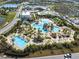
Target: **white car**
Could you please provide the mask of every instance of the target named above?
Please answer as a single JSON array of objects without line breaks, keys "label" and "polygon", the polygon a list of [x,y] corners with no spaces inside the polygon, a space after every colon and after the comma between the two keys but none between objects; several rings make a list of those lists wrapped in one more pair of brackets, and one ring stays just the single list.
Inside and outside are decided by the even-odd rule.
[{"label": "white car", "polygon": [[71,59],[71,53],[68,53],[64,55],[64,59]]}]

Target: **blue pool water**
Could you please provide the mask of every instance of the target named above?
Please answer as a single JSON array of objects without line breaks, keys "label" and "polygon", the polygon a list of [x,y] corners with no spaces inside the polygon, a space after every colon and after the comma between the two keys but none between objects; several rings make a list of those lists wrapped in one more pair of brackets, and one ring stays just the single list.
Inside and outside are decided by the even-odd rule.
[{"label": "blue pool water", "polygon": [[60,30],[60,28],[58,26],[54,26],[52,32],[59,32]]},{"label": "blue pool water", "polygon": [[[43,25],[47,23],[47,24],[50,23],[49,19],[40,19],[40,22],[42,22],[37,24],[34,22],[30,25],[33,25],[31,26],[43,32],[48,32],[48,30],[44,30],[43,27]],[[59,32],[60,28],[57,26],[53,26],[52,28],[52,32]]]},{"label": "blue pool water", "polygon": [[18,4],[5,4],[1,6],[0,5],[0,9],[1,7],[8,8],[17,8],[18,6]]},{"label": "blue pool water", "polygon": [[14,39],[14,44],[20,48],[22,49],[26,47],[26,44],[29,42],[21,37],[17,36],[15,36]]}]

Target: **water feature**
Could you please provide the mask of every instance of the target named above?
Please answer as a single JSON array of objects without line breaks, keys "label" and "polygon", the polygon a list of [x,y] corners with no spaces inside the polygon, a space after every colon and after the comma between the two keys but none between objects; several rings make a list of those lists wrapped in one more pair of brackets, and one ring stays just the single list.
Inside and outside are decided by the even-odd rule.
[{"label": "water feature", "polygon": [[[37,29],[38,30],[43,31],[41,32],[46,32],[47,34],[48,30],[43,29],[44,24],[49,24],[50,22],[50,20],[48,19],[41,19],[40,18],[39,23],[34,22],[30,25],[33,25],[31,26]],[[52,28],[52,32],[59,32],[60,30],[59,26],[53,26]]]},{"label": "water feature", "polygon": [[15,45],[21,49],[25,48],[28,42],[27,40],[19,36],[15,36],[13,39]]}]

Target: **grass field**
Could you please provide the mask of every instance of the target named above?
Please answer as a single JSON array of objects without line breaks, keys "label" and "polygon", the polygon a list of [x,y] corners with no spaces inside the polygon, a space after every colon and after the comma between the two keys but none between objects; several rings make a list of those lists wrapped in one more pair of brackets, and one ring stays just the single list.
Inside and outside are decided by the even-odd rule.
[{"label": "grass field", "polygon": [[19,2],[8,2],[5,4],[17,4]]},{"label": "grass field", "polygon": [[2,24],[0,24],[0,28],[3,28],[4,25],[7,21],[8,23],[12,21],[16,14],[15,12],[10,12],[6,15],[0,15],[0,16],[5,18],[5,22]]},{"label": "grass field", "polygon": [[60,21],[60,19],[56,17],[57,18],[53,18],[53,19],[55,22]]}]

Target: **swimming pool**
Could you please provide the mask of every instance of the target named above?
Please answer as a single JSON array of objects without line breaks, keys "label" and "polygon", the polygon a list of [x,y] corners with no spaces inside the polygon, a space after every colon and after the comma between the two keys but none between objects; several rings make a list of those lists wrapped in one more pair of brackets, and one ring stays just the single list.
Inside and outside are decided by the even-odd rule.
[{"label": "swimming pool", "polygon": [[0,9],[1,7],[8,8],[17,8],[18,6],[18,4],[5,4],[1,6],[0,5]]},{"label": "swimming pool", "polygon": [[26,46],[28,42],[28,41],[21,37],[17,36],[16,36],[12,39],[14,40],[14,44],[21,49],[24,49]]},{"label": "swimming pool", "polygon": [[52,32],[59,32],[60,30],[61,29],[57,26],[54,26],[52,30]]},{"label": "swimming pool", "polygon": [[[44,30],[43,27],[44,24],[49,24],[50,22],[50,20],[48,19],[40,19],[39,21],[41,22],[37,24],[34,22],[30,25],[38,30],[43,31],[41,32],[46,32],[47,34],[48,30]],[[52,32],[59,32],[60,30],[59,26],[53,26],[52,28]]]}]

